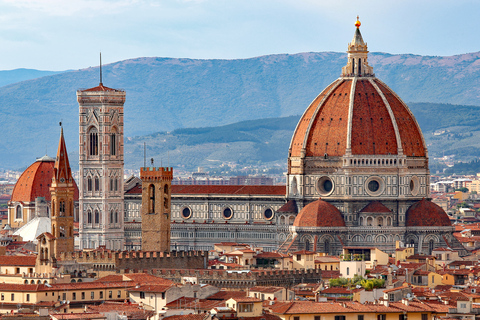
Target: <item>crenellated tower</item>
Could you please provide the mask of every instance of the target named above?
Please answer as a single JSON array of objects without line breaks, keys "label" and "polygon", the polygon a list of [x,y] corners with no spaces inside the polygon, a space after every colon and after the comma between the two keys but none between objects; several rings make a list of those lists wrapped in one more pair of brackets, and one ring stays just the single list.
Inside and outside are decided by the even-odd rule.
[{"label": "crenellated tower", "polygon": [[63,128],[61,128],[61,134],[57,154],[54,165],[52,181],[50,189],[51,195],[51,229],[53,237],[53,252],[50,253],[53,257],[58,258],[61,252],[74,252],[74,235],[73,231],[74,215],[74,196],[75,188],[70,166],[65,142],[63,132]]},{"label": "crenellated tower", "polygon": [[161,251],[166,252],[170,251],[170,234],[171,212],[171,183],[173,176],[173,170],[170,166],[165,168],[161,167],[157,168],[153,167],[142,167],[140,170],[140,177],[142,181],[142,204],[141,208],[142,220],[142,251]]},{"label": "crenellated tower", "polygon": [[96,248],[100,245],[105,245],[107,249],[118,250],[124,250],[124,202],[123,189],[124,161],[123,138],[125,91],[105,87],[101,81],[97,87],[77,91],[77,100],[79,104],[79,158],[80,186],[79,231],[80,249]]}]

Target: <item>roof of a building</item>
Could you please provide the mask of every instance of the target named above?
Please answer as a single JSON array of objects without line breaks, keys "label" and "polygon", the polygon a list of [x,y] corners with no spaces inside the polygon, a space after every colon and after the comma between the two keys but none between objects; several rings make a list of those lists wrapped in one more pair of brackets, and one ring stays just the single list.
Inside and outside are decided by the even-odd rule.
[{"label": "roof of a building", "polygon": [[[33,202],[38,197],[43,197],[48,201],[50,201],[51,197],[49,189],[51,185],[54,172],[55,159],[45,156],[38,159],[23,172],[15,185],[12,194],[11,201],[18,202]],[[79,192],[75,181],[73,181],[75,190],[74,196],[74,200],[79,200]]]},{"label": "roof of a building", "polygon": [[[268,185],[172,185],[172,195],[183,194],[206,194],[213,195],[217,194],[244,195],[261,195],[280,196],[284,196],[286,191],[286,186]],[[127,194],[141,194],[142,192],[141,185],[138,185],[127,191]]]},{"label": "roof of a building", "polygon": [[422,199],[409,207],[406,213],[406,227],[414,226],[419,227],[442,226],[451,226],[451,223],[449,217],[441,207],[434,203],[425,199]]},{"label": "roof of a building", "polygon": [[298,213],[298,208],[295,200],[290,200],[277,210],[277,213]]},{"label": "roof of a building", "polygon": [[99,83],[99,85],[95,87],[89,88],[90,89],[79,90],[82,92],[122,92],[122,90],[115,89],[104,86],[103,83]]},{"label": "roof of a building", "polygon": [[323,200],[319,199],[305,206],[300,212],[297,216],[294,222],[293,226],[298,227],[345,227],[345,222],[340,211],[333,205]]},{"label": "roof of a building", "polygon": [[0,258],[0,266],[16,266],[21,267],[23,266],[34,267],[36,263],[36,256],[32,255],[33,256],[11,256],[1,255]]},{"label": "roof of a building", "polygon": [[[412,113],[406,104],[385,84],[372,75],[352,78],[348,75],[343,76],[332,83],[313,101],[304,113],[296,128],[290,144],[290,157],[303,157],[344,156],[348,150],[354,155],[396,155],[401,152],[408,157],[426,157],[426,147],[421,130]],[[349,46],[349,50],[355,50],[356,46],[366,54],[368,50],[357,27],[354,38]],[[371,68],[367,63],[365,58],[363,72],[367,68]]]},{"label": "roof of a building", "polygon": [[391,213],[391,210],[380,202],[378,201],[372,201],[367,205],[359,212],[364,213]]},{"label": "roof of a building", "polygon": [[37,237],[43,233],[48,232],[46,233],[51,233],[51,219],[48,217],[37,216],[28,222],[16,231],[15,230],[14,235],[20,235],[24,241],[36,241]]}]

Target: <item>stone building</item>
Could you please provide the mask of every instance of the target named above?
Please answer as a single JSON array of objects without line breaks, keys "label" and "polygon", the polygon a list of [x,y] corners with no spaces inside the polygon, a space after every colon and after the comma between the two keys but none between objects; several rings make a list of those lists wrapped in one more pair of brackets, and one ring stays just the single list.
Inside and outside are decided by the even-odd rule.
[{"label": "stone building", "polygon": [[142,180],[142,250],[147,251],[170,251],[170,239],[171,233],[170,229],[171,221],[171,183],[173,176],[173,172],[172,168],[141,167],[140,172],[140,176]]},{"label": "stone building", "polygon": [[[445,212],[429,200],[430,177],[427,148],[420,128],[408,106],[384,83],[377,78],[368,62],[368,48],[360,32],[360,22],[357,20],[353,40],[349,43],[347,65],[341,69],[341,77],[328,86],[308,107],[297,125],[291,140],[288,159],[287,186],[172,186],[172,249],[212,249],[215,242],[232,241],[264,247],[265,251],[310,250],[332,254],[340,254],[343,247],[376,247],[388,253],[394,252],[396,240],[414,246],[416,252],[429,253],[435,248],[448,246],[466,252],[452,235],[453,229]],[[127,191],[129,198],[127,216],[138,211],[131,203],[138,203],[139,190],[132,188]]]},{"label": "stone building", "polygon": [[79,149],[80,204],[79,213],[79,249],[94,248],[104,244],[108,249],[120,250],[124,248],[124,203],[123,186],[124,162],[123,139],[123,129],[124,123],[123,116],[125,97],[125,91],[105,87],[101,82],[97,87],[77,91],[77,100],[79,104],[79,130],[80,134]]},{"label": "stone building", "polygon": [[344,246],[354,247],[375,246],[386,252],[394,252],[396,240],[414,246],[416,252],[429,253],[436,247],[455,247],[461,250],[461,246],[451,234],[454,230],[447,215],[440,207],[428,200],[430,180],[427,148],[420,128],[409,108],[386,84],[377,79],[368,63],[368,50],[360,32],[358,20],[353,40],[348,46],[348,64],[343,67],[341,77],[328,86],[308,107],[299,122],[293,135],[289,151],[287,182],[287,198],[295,199],[300,211],[291,230],[289,248],[320,251],[337,255]]}]

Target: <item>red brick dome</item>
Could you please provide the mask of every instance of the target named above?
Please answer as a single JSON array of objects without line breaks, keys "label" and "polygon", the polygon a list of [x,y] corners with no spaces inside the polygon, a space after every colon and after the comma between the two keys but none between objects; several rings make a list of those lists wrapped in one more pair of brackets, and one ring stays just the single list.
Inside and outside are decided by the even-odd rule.
[{"label": "red brick dome", "polygon": [[320,199],[309,204],[303,208],[297,216],[294,222],[293,226],[300,227],[345,227],[345,222],[340,211],[333,205]]},{"label": "red brick dome", "polygon": [[417,202],[410,206],[406,213],[406,226],[417,227],[421,227],[425,226],[429,227],[436,226],[451,226],[451,223],[449,217],[441,207],[434,203],[425,199],[421,199],[423,200]]},{"label": "red brick dome", "polygon": [[385,84],[373,76],[366,77],[341,77],[328,86],[310,105],[304,113],[297,126],[291,141],[290,150],[290,157],[322,157],[326,154],[330,156],[344,156],[349,149],[352,155],[397,155],[401,153],[410,157],[426,157],[426,146],[420,129],[413,115],[405,103]]},{"label": "red brick dome", "polygon": [[[40,158],[27,168],[22,174],[15,185],[12,194],[11,201],[22,202],[33,202],[38,197],[45,197],[46,201],[51,201],[50,191],[49,189],[52,181],[54,164],[55,164],[55,159],[45,156]],[[79,196],[78,187],[74,181],[75,189],[74,199],[78,200]]]}]

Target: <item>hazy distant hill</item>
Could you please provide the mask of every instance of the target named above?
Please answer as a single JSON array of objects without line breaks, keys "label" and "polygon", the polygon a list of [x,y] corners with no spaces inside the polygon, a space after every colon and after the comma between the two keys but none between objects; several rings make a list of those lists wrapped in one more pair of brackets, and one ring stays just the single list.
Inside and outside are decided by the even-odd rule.
[{"label": "hazy distant hill", "polygon": [[45,71],[33,69],[29,69],[19,68],[21,69],[5,70],[0,70],[0,87],[19,82],[23,81],[42,77],[50,75],[59,74],[65,71]]},{"label": "hazy distant hill", "polygon": [[[288,116],[301,114],[312,100],[331,82],[338,77],[342,66],[346,63],[346,54],[329,52],[325,53],[306,53],[291,55],[273,55],[241,60],[206,60],[155,58],[141,58],[123,61],[104,66],[104,84],[111,87],[126,89],[127,101],[125,107],[125,134],[130,137],[181,128],[219,126],[246,120]],[[44,154],[47,148],[50,155],[54,154],[58,140],[59,130],[55,127],[59,121],[63,120],[69,151],[78,151],[78,107],[75,93],[77,89],[98,85],[98,68],[89,68],[44,77],[13,84],[0,88],[0,136],[0,167],[17,168],[30,164],[35,158]],[[370,57],[370,62],[379,78],[383,80],[406,101],[433,102],[479,105],[480,85],[480,53],[476,53],[449,57],[430,57],[373,53]]]}]

